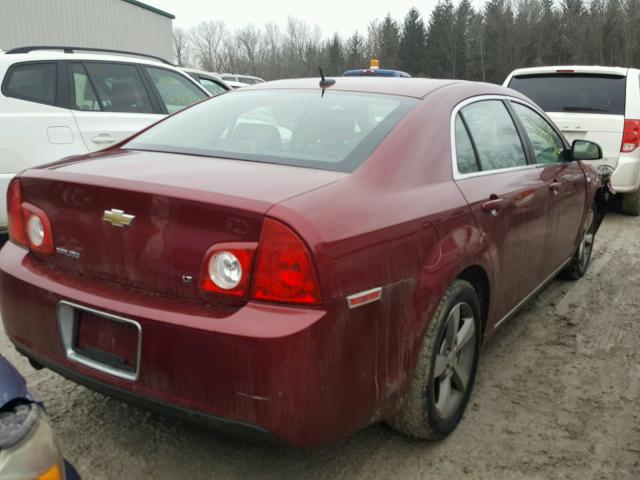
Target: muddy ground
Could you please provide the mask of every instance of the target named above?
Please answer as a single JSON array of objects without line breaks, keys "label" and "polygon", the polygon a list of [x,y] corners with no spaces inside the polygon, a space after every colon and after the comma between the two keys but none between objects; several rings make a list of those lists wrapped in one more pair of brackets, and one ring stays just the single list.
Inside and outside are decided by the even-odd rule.
[{"label": "muddy ground", "polygon": [[589,274],[578,282],[555,280],[517,315],[485,346],[470,407],[458,429],[444,441],[436,443],[410,441],[383,425],[374,425],[332,446],[314,451],[301,451],[280,447],[258,446],[220,436],[176,420],[154,415],[88,390],[46,370],[36,372],[14,350],[4,335],[0,333],[0,351],[26,376],[30,386],[43,396],[65,453],[85,479],[269,479],[412,478],[449,479],[640,479],[640,219],[611,214],[601,229]]}]

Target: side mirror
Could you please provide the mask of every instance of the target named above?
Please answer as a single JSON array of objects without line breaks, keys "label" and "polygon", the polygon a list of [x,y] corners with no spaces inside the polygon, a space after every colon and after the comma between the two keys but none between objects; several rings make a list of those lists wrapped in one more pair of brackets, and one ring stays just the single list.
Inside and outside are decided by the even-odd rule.
[{"label": "side mirror", "polygon": [[603,158],[601,147],[597,144],[593,142],[585,140],[574,140],[572,144],[571,151],[571,158],[574,160],[581,160],[585,161],[592,160],[598,160]]}]

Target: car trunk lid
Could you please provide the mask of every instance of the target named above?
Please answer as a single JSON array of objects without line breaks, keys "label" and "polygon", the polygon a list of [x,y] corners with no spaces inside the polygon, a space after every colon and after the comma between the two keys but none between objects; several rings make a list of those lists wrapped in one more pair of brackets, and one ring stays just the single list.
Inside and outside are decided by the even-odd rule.
[{"label": "car trunk lid", "polygon": [[[43,259],[55,268],[97,279],[151,292],[194,299],[209,299],[199,289],[199,276],[206,251],[214,244],[225,242],[255,242],[259,240],[263,218],[271,206],[281,201],[339,180],[346,174],[285,166],[161,153],[119,151],[105,159],[103,154],[93,155],[83,160],[56,164],[47,168],[30,170],[22,177],[23,199],[45,211],[51,223],[56,253]],[[214,298],[226,303],[226,298]]]}]

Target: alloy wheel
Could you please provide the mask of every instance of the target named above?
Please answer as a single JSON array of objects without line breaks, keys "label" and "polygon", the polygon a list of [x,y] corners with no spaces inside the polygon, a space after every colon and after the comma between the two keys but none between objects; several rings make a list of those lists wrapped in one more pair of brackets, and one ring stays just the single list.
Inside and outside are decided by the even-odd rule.
[{"label": "alloy wheel", "polygon": [[477,335],[473,310],[469,304],[463,302],[455,305],[449,314],[440,341],[438,352],[435,359],[433,375],[435,402],[436,411],[441,418],[445,419],[453,415],[464,399],[465,393],[469,386],[470,377],[472,372],[476,346],[475,335]]},{"label": "alloy wheel", "polygon": [[578,257],[580,268],[584,271],[588,264],[592,252],[594,241],[594,234],[592,228],[595,214],[592,208],[587,215],[587,218],[585,222],[582,239],[579,246]]}]

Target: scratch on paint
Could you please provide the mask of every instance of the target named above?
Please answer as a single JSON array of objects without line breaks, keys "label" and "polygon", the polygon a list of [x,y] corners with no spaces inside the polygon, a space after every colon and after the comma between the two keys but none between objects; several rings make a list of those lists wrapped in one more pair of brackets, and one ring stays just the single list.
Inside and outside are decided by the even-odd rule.
[{"label": "scratch on paint", "polygon": [[264,401],[269,401],[271,400],[267,397],[260,396],[247,394],[248,393],[238,392],[237,391],[236,395],[248,398],[255,400]]}]

